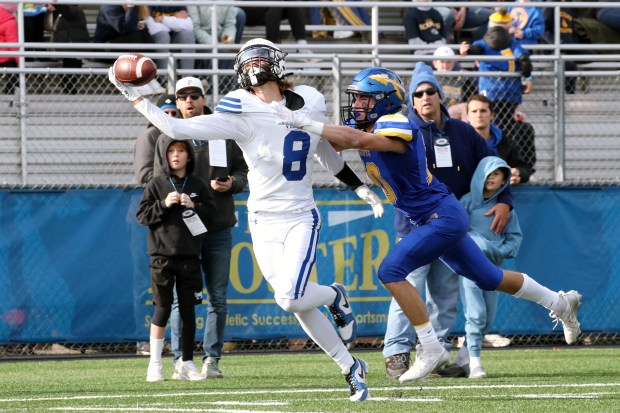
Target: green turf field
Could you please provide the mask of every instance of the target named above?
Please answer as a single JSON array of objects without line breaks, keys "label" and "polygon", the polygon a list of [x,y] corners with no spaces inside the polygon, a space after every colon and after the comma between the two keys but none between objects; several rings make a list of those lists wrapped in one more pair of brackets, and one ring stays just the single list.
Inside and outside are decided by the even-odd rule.
[{"label": "green turf field", "polygon": [[[348,388],[334,363],[321,353],[294,353],[247,355],[226,355],[219,364],[227,378],[195,382],[166,380],[162,383],[145,383],[148,358],[80,359],[56,361],[0,361],[0,412],[45,411],[79,412],[368,412],[378,413],[405,412],[545,412],[620,412],[620,348],[590,348],[488,350],[483,352],[483,361],[490,378],[482,380],[460,379],[429,379],[421,383],[403,385],[385,378],[382,354],[378,351],[354,353],[370,363],[369,384],[372,399],[360,404],[348,401]],[[172,361],[168,358],[164,367],[166,378],[172,374]]]}]

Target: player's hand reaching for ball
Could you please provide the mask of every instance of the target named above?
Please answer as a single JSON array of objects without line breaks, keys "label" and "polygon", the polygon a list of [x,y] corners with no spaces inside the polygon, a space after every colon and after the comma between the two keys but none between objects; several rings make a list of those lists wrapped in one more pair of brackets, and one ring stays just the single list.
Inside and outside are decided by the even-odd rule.
[{"label": "player's hand reaching for ball", "polygon": [[123,83],[118,80],[114,74],[113,68],[110,66],[109,73],[109,80],[121,93],[124,96],[129,100],[133,102],[138,99],[142,97],[141,95],[133,85],[128,83]]}]

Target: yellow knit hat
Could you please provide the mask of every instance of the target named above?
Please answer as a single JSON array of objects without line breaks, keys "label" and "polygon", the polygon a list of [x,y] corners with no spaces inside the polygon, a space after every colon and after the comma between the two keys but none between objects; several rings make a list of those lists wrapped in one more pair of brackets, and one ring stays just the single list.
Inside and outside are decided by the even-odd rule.
[{"label": "yellow knit hat", "polygon": [[499,12],[495,12],[489,16],[489,22],[488,27],[502,27],[506,29],[510,28],[513,23],[512,17],[508,14],[503,14]]}]

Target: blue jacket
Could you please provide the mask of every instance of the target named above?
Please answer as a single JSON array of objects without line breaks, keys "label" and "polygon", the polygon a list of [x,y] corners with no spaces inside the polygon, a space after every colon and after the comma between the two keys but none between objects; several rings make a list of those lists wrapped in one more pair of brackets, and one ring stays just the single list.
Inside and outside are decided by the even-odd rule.
[{"label": "blue jacket", "polygon": [[545,32],[545,24],[542,10],[540,8],[532,7],[524,7],[520,6],[509,7],[508,11],[514,20],[513,27],[523,30],[523,38],[520,40],[522,44],[536,44]]},{"label": "blue jacket", "polygon": [[[476,168],[480,161],[485,157],[497,155],[495,151],[488,146],[486,142],[471,125],[457,119],[450,118],[445,107],[441,105],[443,120],[443,127],[441,131],[434,122],[427,122],[418,115],[409,102],[408,117],[419,126],[425,144],[427,163],[430,172],[450,189],[458,199],[470,190],[470,184]],[[450,145],[453,166],[439,168],[436,164],[434,145],[435,139],[447,139]],[[412,225],[399,211],[395,210],[395,225],[398,237],[402,238],[411,231]],[[510,187],[500,195],[499,202],[512,206],[512,195]],[[410,90],[409,95],[414,91]]]},{"label": "blue jacket", "polygon": [[[486,211],[497,203],[499,195],[509,188],[510,174],[510,169],[507,163],[500,158],[493,156],[485,157],[478,165],[471,180],[471,191],[463,196],[460,200],[467,210],[470,218],[470,227],[468,233],[489,259],[497,266],[501,266],[506,258],[516,258],[523,238],[518,219],[514,209],[510,213],[509,221],[502,233],[498,235],[489,229],[494,216],[485,216]],[[484,199],[483,194],[487,177],[498,168],[502,168],[505,172],[505,178],[504,183],[495,194],[488,199]]]}]

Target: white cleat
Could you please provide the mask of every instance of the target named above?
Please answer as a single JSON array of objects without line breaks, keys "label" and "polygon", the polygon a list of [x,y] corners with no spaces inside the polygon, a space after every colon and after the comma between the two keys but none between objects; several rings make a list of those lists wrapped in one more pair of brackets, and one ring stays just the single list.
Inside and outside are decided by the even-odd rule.
[{"label": "white cleat", "polygon": [[420,345],[416,352],[416,358],[413,366],[399,377],[399,382],[404,383],[410,381],[423,380],[434,371],[450,364],[450,353],[442,346],[439,350],[429,351],[431,350],[426,350]]},{"label": "white cleat", "polygon": [[559,291],[560,299],[566,303],[566,308],[561,315],[552,311],[548,314],[555,322],[554,329],[557,325],[560,321],[564,331],[565,340],[569,345],[577,342],[578,337],[581,332],[580,328],[580,324],[577,318],[577,310],[581,304],[581,295],[576,291],[572,290],[566,293]]}]

